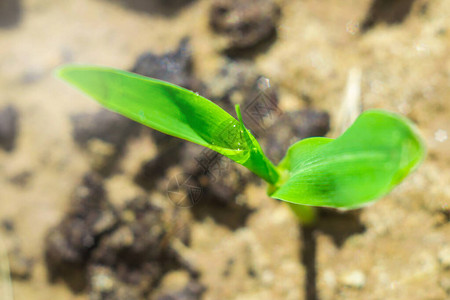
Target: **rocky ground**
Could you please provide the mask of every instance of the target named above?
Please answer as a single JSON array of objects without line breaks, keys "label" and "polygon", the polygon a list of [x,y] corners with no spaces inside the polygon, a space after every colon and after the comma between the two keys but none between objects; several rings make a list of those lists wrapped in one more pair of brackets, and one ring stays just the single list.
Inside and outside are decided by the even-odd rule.
[{"label": "rocky ground", "polygon": [[[0,0],[0,270],[5,270],[5,260],[10,265],[14,299],[184,299],[448,299],[450,295],[450,105],[450,2],[445,0],[354,1],[234,0],[88,0],[66,1],[44,0]],[[265,184],[241,167],[189,143],[170,138],[107,111],[52,76],[53,69],[64,63],[96,64],[120,68],[176,83],[204,95],[232,113],[235,103],[245,108],[244,121],[258,137],[269,156],[276,162],[292,142],[310,136],[338,136],[362,109],[381,108],[401,113],[416,123],[427,145],[428,155],[421,167],[386,197],[366,208],[346,213],[322,208],[319,221],[313,228],[301,227],[286,204],[266,197]],[[8,284],[1,280],[0,293],[7,291]],[[263,104],[264,112],[255,110]]]}]

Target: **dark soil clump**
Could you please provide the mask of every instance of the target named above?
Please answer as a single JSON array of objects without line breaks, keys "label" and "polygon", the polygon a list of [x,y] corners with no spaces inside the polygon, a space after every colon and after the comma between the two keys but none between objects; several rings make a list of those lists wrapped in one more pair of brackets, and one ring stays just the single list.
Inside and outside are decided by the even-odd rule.
[{"label": "dark soil clump", "polygon": [[18,132],[18,121],[19,115],[17,110],[12,106],[8,106],[1,110],[0,111],[0,147],[7,151],[11,151],[14,149],[16,137]]},{"label": "dark soil clump", "polygon": [[93,139],[98,139],[110,144],[119,149],[125,142],[128,137],[130,137],[132,130],[136,128],[136,123],[133,121],[118,114],[103,109],[95,113],[85,113],[74,115],[71,118],[73,129],[73,136],[76,142],[81,146],[86,146],[89,141]]},{"label": "dark soil clump", "polygon": [[415,1],[416,0],[401,0],[397,1],[383,0],[374,0],[369,10],[365,19],[362,24],[362,30],[365,31],[380,23],[393,24],[400,23],[408,16]]},{"label": "dark soil clump", "polygon": [[185,268],[191,275],[193,281],[197,277],[197,273],[172,246],[172,241],[176,239],[185,244],[189,242],[189,229],[186,222],[178,215],[176,223],[168,222],[163,217],[163,211],[149,202],[147,198],[139,197],[130,201],[121,209],[116,209],[110,204],[100,178],[94,175],[86,175],[81,186],[77,188],[71,203],[70,208],[60,224],[50,230],[46,240],[46,260],[51,280],[62,278],[74,291],[79,292],[88,288],[91,299],[141,299],[151,293],[165,274],[171,270]]},{"label": "dark soil clump", "polygon": [[17,24],[20,20],[22,16],[22,9],[21,0],[0,0],[0,27],[7,27],[5,28],[11,27]]},{"label": "dark soil clump", "polygon": [[22,249],[22,243],[17,237],[17,233],[15,229],[15,223],[10,219],[5,219],[1,221],[0,228],[0,233],[2,240],[2,242],[5,241],[6,251],[8,254],[9,270],[12,278],[18,280],[27,280],[32,278],[35,261],[24,253]]},{"label": "dark soil clump", "polygon": [[284,113],[277,121],[276,123],[265,132],[266,155],[276,163],[280,161],[284,156],[289,146],[302,139],[310,137],[320,137],[325,135],[329,131],[330,125],[330,121],[328,113],[323,111],[318,111],[311,109],[306,109],[300,111]]},{"label": "dark soil clump", "polygon": [[273,115],[280,114],[278,107],[279,100],[277,88],[271,85],[269,80],[261,74],[250,61],[244,60],[229,60],[221,69],[208,85],[207,97],[215,102],[232,115],[236,116],[235,109],[236,104],[240,105],[244,123],[247,128],[257,137],[263,135],[265,129],[272,119]]},{"label": "dark soil clump", "polygon": [[102,234],[113,229],[117,224],[117,212],[108,201],[100,178],[94,175],[86,175],[83,180],[82,184],[77,188],[71,200],[69,209],[60,224],[50,230],[46,239],[46,262],[48,267],[50,279],[53,281],[58,278],[65,280],[74,291],[80,291],[86,287],[87,279],[84,275],[85,268],[90,255],[91,250],[97,245]]},{"label": "dark soil clump", "polygon": [[195,79],[192,73],[192,52],[188,38],[185,38],[180,41],[178,48],[173,51],[170,51],[160,55],[149,52],[142,54],[137,60],[131,71],[141,75],[158,79],[172,83],[183,87],[189,89],[198,91],[199,85],[199,81]]},{"label": "dark soil clump", "polygon": [[276,27],[280,14],[280,8],[276,3],[270,0],[214,0],[210,10],[210,24],[214,31],[223,36],[227,39],[226,51],[230,51],[248,49],[257,46],[263,42],[269,40],[276,35]]},{"label": "dark soil clump", "polygon": [[129,138],[136,136],[139,131],[140,127],[137,123],[116,113],[103,109],[95,113],[84,113],[73,115],[71,118],[73,129],[73,137],[76,143],[88,151],[91,162],[92,169],[105,175],[111,172],[114,168],[115,162],[124,149]]}]

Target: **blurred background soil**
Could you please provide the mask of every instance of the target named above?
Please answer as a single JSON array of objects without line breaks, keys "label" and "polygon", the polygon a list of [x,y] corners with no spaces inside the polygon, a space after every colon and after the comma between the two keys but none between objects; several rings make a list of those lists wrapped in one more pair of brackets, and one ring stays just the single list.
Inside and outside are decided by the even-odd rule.
[{"label": "blurred background soil", "polygon": [[[277,0],[87,0],[67,1],[45,0],[0,0],[0,245],[8,254],[15,299],[215,299],[450,299],[450,48],[450,0],[353,0],[349,1]],[[204,95],[231,112],[237,102],[250,111],[262,101],[272,107],[253,119],[250,112],[245,123],[259,136],[269,156],[277,162],[291,143],[307,136],[337,136],[362,109],[381,108],[403,114],[415,122],[427,145],[429,155],[419,169],[379,202],[353,212],[320,209],[320,221],[312,228],[301,227],[287,205],[265,195],[265,184],[244,169],[224,159],[213,158],[200,147],[165,136],[109,112],[51,75],[56,67],[66,63],[96,64],[120,68],[176,83]]]}]

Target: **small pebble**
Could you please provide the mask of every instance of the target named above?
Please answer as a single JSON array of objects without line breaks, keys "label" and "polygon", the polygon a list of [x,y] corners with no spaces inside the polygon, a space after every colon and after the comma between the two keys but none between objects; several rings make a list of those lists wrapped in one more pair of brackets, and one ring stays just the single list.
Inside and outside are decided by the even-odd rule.
[{"label": "small pebble", "polygon": [[336,286],[336,278],[335,273],[331,270],[325,270],[323,274],[323,279],[327,286],[333,288]]},{"label": "small pebble", "polygon": [[450,269],[450,246],[447,246],[440,250],[438,254],[438,258],[440,263],[444,269]]},{"label": "small pebble", "polygon": [[273,272],[269,270],[265,270],[262,274],[262,276],[261,278],[263,283],[266,284],[272,284],[275,278],[275,277]]},{"label": "small pebble", "polygon": [[434,134],[434,137],[436,141],[441,142],[443,142],[447,140],[448,136],[446,131],[441,129],[437,130]]},{"label": "small pebble", "polygon": [[341,284],[342,284],[347,287],[360,289],[364,287],[366,282],[366,277],[364,273],[362,271],[358,270],[354,270],[349,272],[342,275],[340,279]]},{"label": "small pebble", "polygon": [[33,261],[29,258],[25,257],[21,252],[22,251],[12,251],[9,255],[9,260],[10,270],[12,278],[22,280],[26,280],[30,278],[33,272],[33,265],[34,267]]},{"label": "small pebble", "polygon": [[108,292],[112,290],[114,286],[114,279],[106,272],[98,272],[93,275],[91,279],[92,289],[97,290],[103,292]]},{"label": "small pebble", "polygon": [[358,21],[351,20],[347,22],[346,27],[346,31],[352,35],[359,33],[360,29],[360,25]]}]

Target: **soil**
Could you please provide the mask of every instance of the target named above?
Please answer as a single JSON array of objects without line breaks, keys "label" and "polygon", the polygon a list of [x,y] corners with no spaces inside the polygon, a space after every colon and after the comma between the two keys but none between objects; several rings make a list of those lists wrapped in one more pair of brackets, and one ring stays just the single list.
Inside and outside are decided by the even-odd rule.
[{"label": "soil", "polygon": [[276,28],[280,13],[280,8],[273,0],[252,0],[248,1],[226,0],[213,0],[210,10],[209,22],[213,30],[224,36],[224,50],[230,53],[240,50],[252,48],[262,43],[266,40],[269,40],[276,35]]},{"label": "soil", "polygon": [[8,106],[1,110],[0,111],[0,147],[7,151],[12,151],[14,147],[17,133],[18,129],[18,113],[16,109],[12,106]]},{"label": "soil", "polygon": [[[442,0],[297,1],[293,0],[236,1],[182,0],[163,1],[49,0],[0,0],[0,253],[7,250],[15,299],[190,299],[409,299],[450,299],[450,48],[450,1]],[[301,226],[286,204],[266,196],[266,185],[245,169],[194,145],[165,136],[101,109],[98,104],[53,77],[54,68],[66,63],[96,64],[131,70],[186,86],[204,95],[234,114],[234,104],[241,104],[246,122],[275,161],[281,158],[283,150],[295,139],[324,135],[336,138],[362,109],[381,108],[403,114],[415,122],[427,146],[427,157],[419,169],[379,202],[355,211],[319,210],[319,221],[312,227]],[[264,102],[265,111],[251,111]]]}]

